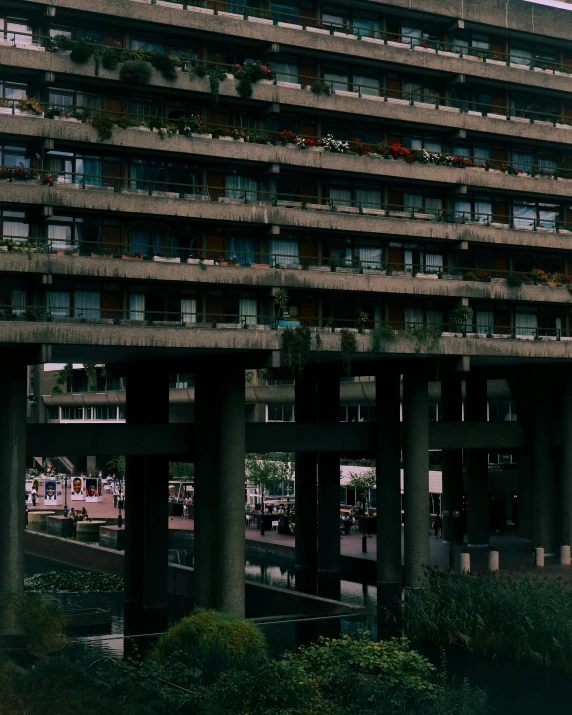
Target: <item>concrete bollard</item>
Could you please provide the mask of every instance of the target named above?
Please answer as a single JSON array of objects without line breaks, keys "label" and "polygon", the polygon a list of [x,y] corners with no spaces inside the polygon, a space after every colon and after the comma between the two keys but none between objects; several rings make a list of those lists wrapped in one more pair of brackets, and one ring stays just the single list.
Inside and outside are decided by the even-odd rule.
[{"label": "concrete bollard", "polygon": [[489,556],[488,567],[490,571],[499,571],[499,551],[490,551]]},{"label": "concrete bollard", "polygon": [[460,553],[460,573],[470,573],[470,553]]},{"label": "concrete bollard", "polygon": [[560,561],[561,565],[571,565],[570,546],[568,545],[564,545],[560,547]]},{"label": "concrete bollard", "polygon": [[534,549],[535,562],[535,566],[538,567],[544,567],[544,549],[541,547],[539,547]]}]

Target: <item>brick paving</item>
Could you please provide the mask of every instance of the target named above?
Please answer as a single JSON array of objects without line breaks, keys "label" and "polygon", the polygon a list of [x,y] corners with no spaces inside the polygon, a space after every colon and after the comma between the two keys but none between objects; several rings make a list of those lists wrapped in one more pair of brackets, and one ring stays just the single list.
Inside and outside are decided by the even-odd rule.
[{"label": "brick paving", "polygon": [[[518,537],[518,532],[507,532],[490,534],[490,548],[499,551],[500,568],[507,571],[535,570],[531,542]],[[367,553],[362,553],[362,534],[355,533],[341,537],[340,545],[341,553],[347,556],[376,560],[376,535],[367,538]],[[113,506],[113,495],[104,493],[102,503],[89,504],[68,501],[68,506],[86,506],[90,517],[116,519],[118,510]],[[247,540],[260,541],[294,548],[294,535],[281,535],[268,529],[262,537],[256,528],[245,528],[245,536]],[[431,534],[430,539],[430,566],[447,569],[449,562],[449,545]],[[541,573],[572,581],[572,567],[559,565],[559,557],[546,557],[544,569],[537,569]],[[487,570],[488,560],[488,549],[470,548],[465,547],[471,556],[471,571]],[[180,517],[169,517],[169,529],[194,531],[194,520]],[[464,547],[460,545],[455,545],[455,569],[459,564],[459,555]],[[43,500],[38,500],[37,509],[43,509]]]}]

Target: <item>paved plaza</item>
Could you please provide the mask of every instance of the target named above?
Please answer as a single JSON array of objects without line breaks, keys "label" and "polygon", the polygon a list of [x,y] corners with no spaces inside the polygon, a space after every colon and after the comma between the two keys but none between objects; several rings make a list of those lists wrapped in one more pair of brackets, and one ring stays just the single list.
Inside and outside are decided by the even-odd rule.
[{"label": "paved plaza", "polygon": [[[520,538],[517,532],[499,532],[490,534],[490,548],[499,551],[501,569],[516,572],[523,570],[537,570],[543,574],[561,578],[572,581],[572,566],[560,566],[558,557],[546,557],[544,569],[535,569],[531,542]],[[342,536],[340,542],[341,555],[376,560],[376,538],[375,534],[367,538],[367,553],[362,553],[362,534],[357,532]],[[118,510],[113,506],[113,495],[104,493],[102,503],[71,502],[68,498],[68,506],[86,507],[91,518],[100,518],[117,519]],[[245,528],[245,536],[247,540],[264,542],[294,548],[295,542],[294,536],[290,534],[284,535],[268,529],[262,537],[257,528]],[[430,538],[430,566],[447,570],[449,563],[449,544],[431,534]],[[476,571],[486,570],[488,565],[488,549],[477,548],[455,545],[455,568],[459,568],[459,555],[465,548],[471,556],[471,570]],[[181,517],[169,517],[169,528],[194,532],[194,520]],[[39,500],[37,508],[43,509],[43,500]]]}]

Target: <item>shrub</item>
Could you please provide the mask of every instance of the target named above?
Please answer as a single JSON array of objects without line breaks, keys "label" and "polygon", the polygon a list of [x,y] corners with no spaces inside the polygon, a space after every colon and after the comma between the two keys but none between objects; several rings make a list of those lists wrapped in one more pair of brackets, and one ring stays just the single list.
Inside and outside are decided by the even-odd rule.
[{"label": "shrub", "polygon": [[373,329],[371,336],[371,348],[372,352],[381,352],[383,344],[394,342],[396,338],[394,329],[392,327],[389,323],[382,322]]},{"label": "shrub", "polygon": [[523,282],[522,277],[518,274],[513,273],[509,273],[506,277],[507,285],[510,287],[521,287]]},{"label": "shrub", "polygon": [[130,84],[146,84],[150,81],[152,72],[151,66],[148,62],[141,60],[126,60],[121,66],[119,76],[122,82],[123,81]]},{"label": "shrub", "polygon": [[71,50],[70,54],[70,58],[73,62],[80,63],[86,63],[93,54],[93,48],[89,45],[82,41],[78,41]]},{"label": "shrub", "polygon": [[121,51],[116,49],[110,48],[106,48],[103,52],[101,56],[101,65],[106,69],[111,71],[116,69],[121,60]]},{"label": "shrub", "polygon": [[44,602],[38,595],[28,595],[24,597],[20,597],[7,594],[1,594],[0,603],[0,622],[5,618],[14,620],[23,633],[28,648],[45,653],[53,651],[61,647],[64,641],[62,634],[65,623],[65,618],[57,604]]},{"label": "shrub", "polygon": [[427,570],[425,588],[414,591],[407,589],[402,606],[406,629],[410,637],[420,638],[441,644],[455,644],[472,651],[493,655],[503,654],[515,660],[556,667],[572,673],[572,586],[559,581],[529,574],[490,573],[461,575],[454,573]]},{"label": "shrub", "polygon": [[159,663],[164,664],[175,655],[193,660],[203,668],[203,682],[213,682],[219,674],[231,670],[254,670],[267,660],[267,647],[265,637],[257,626],[237,616],[217,611],[197,608],[189,615],[170,628],[168,632],[159,640],[155,657]]},{"label": "shrub", "polygon": [[150,60],[152,66],[160,72],[164,78],[171,80],[176,78],[177,74],[178,60],[175,58],[158,52],[151,55]]},{"label": "shrub", "polygon": [[25,579],[24,586],[26,591],[49,593],[92,592],[122,592],[124,588],[123,576],[111,575],[85,571],[62,570],[64,571],[52,571],[33,575]]}]

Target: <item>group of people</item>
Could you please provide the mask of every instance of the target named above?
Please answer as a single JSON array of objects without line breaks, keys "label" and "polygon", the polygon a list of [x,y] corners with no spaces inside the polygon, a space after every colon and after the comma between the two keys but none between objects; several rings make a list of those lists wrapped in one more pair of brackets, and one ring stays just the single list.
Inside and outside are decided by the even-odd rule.
[{"label": "group of people", "polygon": [[72,522],[74,530],[77,522],[80,521],[88,521],[89,519],[88,513],[85,507],[82,508],[81,512],[73,507],[69,511],[68,517]]}]

